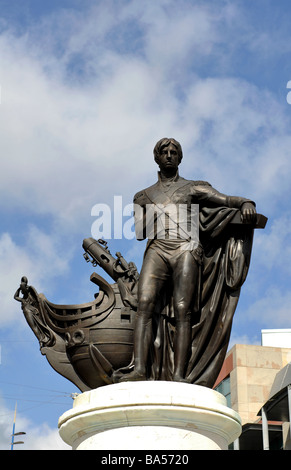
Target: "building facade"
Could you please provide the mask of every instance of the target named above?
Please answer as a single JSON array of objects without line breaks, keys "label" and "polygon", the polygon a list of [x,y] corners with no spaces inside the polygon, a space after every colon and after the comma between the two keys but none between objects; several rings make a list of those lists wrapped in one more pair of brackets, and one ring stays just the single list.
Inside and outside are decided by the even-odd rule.
[{"label": "building facade", "polygon": [[[228,405],[238,413],[242,419],[243,431],[239,441],[234,446],[240,449],[255,449],[260,450],[264,448],[263,437],[263,431],[261,411],[270,398],[270,393],[275,380],[278,373],[291,362],[291,347],[264,346],[254,345],[245,345],[237,344],[230,349],[227,355],[220,373],[214,387],[218,391],[226,397]],[[267,432],[269,439],[270,449],[285,449],[289,448],[290,442],[290,427],[288,422],[286,423],[279,420],[273,420],[268,422],[268,427]]]}]

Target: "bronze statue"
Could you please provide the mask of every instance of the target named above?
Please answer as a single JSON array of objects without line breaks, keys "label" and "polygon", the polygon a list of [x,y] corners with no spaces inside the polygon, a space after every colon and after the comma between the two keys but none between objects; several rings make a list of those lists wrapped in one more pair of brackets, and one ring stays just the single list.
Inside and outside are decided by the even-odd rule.
[{"label": "bronze statue", "polygon": [[[180,144],[174,139],[163,138],[154,147],[154,158],[160,169],[157,183],[137,193],[134,198],[135,205],[141,207],[136,218],[137,237],[143,239],[147,230],[151,236],[147,245],[138,285],[138,305],[134,335],[134,359],[128,370],[117,371],[114,375],[116,381],[159,379],[196,383],[212,386],[218,374],[226,352],[232,319],[239,295],[240,288],[246,277],[250,259],[253,231],[257,216],[254,202],[241,197],[227,196],[214,189],[209,183],[202,181],[189,181],[179,176],[178,168],[183,156]],[[159,233],[147,228],[147,215],[149,208],[187,205],[189,217],[191,204],[199,205],[199,232],[196,240],[191,240],[177,229],[181,220],[171,218],[170,229],[163,231],[166,236],[158,237]],[[231,223],[239,211],[241,219],[238,226]],[[171,238],[171,230],[175,232]]]},{"label": "bronze statue", "polygon": [[174,139],[160,139],[154,149],[154,158],[160,169],[157,183],[136,194],[134,198],[136,236],[140,239],[148,238],[142,268],[139,274],[134,263],[126,261],[119,252],[112,256],[105,241],[88,238],[83,241],[85,260],[104,269],[115,283],[111,284],[94,272],[90,278],[100,289],[91,302],[77,305],[57,305],[50,302],[29,285],[24,277],[14,297],[21,303],[27,321],[40,342],[40,349],[54,369],[76,385],[83,391],[120,381],[143,380],[163,380],[185,382],[212,387],[220,371],[227,350],[233,316],[238,302],[241,287],[246,278],[250,261],[254,228],[264,228],[267,218],[256,213],[255,202],[245,198],[225,195],[217,191],[208,182],[187,180],[179,176],[178,168],[183,156],[180,144]]},{"label": "bronze statue", "polygon": [[28,324],[38,339],[40,343],[41,347],[45,344],[49,344],[52,339],[52,335],[44,322],[42,321],[40,312],[38,307],[37,294],[34,288],[28,285],[28,280],[25,275],[21,279],[20,286],[15,293],[14,299],[20,302],[26,320]]}]

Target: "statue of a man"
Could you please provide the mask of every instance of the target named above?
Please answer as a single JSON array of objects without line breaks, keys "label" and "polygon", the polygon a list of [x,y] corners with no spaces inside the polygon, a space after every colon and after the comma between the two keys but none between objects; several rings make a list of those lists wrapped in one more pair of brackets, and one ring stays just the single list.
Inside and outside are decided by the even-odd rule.
[{"label": "statue of a man", "polygon": [[[193,349],[193,327],[201,322],[201,298],[203,285],[204,247],[200,239],[202,210],[205,209],[230,208],[233,215],[233,208],[241,211],[242,222],[252,223],[256,216],[255,203],[245,198],[225,195],[219,192],[206,182],[187,180],[179,176],[178,168],[183,156],[180,144],[174,138],[163,138],[154,147],[154,158],[159,167],[158,180],[155,184],[137,193],[134,198],[136,235],[138,239],[149,238],[138,283],[138,306],[135,323],[134,338],[134,353],[133,370],[119,378],[119,380],[148,380],[148,358],[152,342],[156,341],[158,349],[162,349],[160,338],[154,337],[156,329],[153,323],[153,318],[161,304],[161,298],[166,295],[173,311],[172,330],[173,339],[172,344],[173,354],[171,380],[182,382],[191,382],[191,373],[186,373]],[[193,230],[187,230],[189,220]],[[196,219],[196,231],[194,221],[190,218]],[[193,207],[198,209],[193,211]]]}]

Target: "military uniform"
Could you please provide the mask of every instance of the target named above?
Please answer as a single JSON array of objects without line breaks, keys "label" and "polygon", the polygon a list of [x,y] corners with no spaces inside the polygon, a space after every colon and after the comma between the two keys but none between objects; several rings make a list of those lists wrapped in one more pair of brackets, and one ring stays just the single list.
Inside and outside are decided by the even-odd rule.
[{"label": "military uniform", "polygon": [[[158,182],[134,195],[134,204],[142,209],[135,212],[136,239],[148,238],[148,242],[139,281],[139,292],[146,290],[151,291],[153,295],[157,295],[162,283],[156,280],[165,281],[173,275],[178,259],[185,251],[189,251],[198,264],[203,264],[203,249],[199,239],[199,212],[204,206],[211,207],[227,207],[240,209],[244,202],[253,202],[245,198],[233,196],[228,196],[219,192],[208,183],[203,181],[193,181],[182,178],[178,173],[172,178],[163,180],[158,172]],[[149,209],[156,206],[160,208],[173,205],[186,207],[188,212],[188,220],[191,215],[191,206],[199,207],[194,216],[197,216],[196,225],[192,231],[195,239],[189,240],[189,231],[184,233],[180,230],[181,220],[173,220],[175,213],[171,213],[171,220],[170,229],[165,228],[164,237],[153,231],[148,222],[146,216]]]}]

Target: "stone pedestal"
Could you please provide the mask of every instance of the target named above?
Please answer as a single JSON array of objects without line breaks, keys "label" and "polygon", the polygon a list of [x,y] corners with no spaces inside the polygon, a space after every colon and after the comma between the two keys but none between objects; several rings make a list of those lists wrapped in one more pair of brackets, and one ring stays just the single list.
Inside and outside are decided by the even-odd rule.
[{"label": "stone pedestal", "polygon": [[241,434],[241,421],[239,415],[227,406],[225,397],[217,392],[205,387],[183,383],[159,381],[147,381],[145,382],[127,382],[105,386],[79,395],[75,398],[73,408],[62,415],[59,420],[59,431],[61,438],[75,450],[216,450],[224,450]]}]

